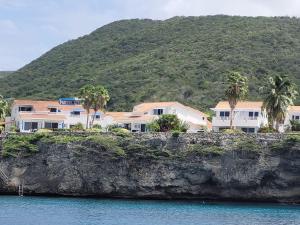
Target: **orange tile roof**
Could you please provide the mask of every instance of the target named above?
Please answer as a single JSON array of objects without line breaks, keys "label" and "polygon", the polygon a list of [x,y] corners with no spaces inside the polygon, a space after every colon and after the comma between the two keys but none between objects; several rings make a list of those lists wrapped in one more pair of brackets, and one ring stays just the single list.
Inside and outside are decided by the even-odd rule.
[{"label": "orange tile roof", "polygon": [[198,110],[188,106],[186,106],[178,102],[151,102],[147,103],[142,103],[134,107],[134,111],[141,112],[147,112],[152,109],[160,108],[164,108],[174,106],[178,106],[187,110],[195,113],[202,117],[203,116],[207,117],[208,116],[204,113]]},{"label": "orange tile roof", "polygon": [[300,112],[300,106],[290,106],[288,110],[288,111],[295,112]]},{"label": "orange tile roof", "polygon": [[153,121],[156,117],[157,116],[149,115],[139,114],[131,112],[107,112],[106,111],[105,116],[111,116],[115,122],[120,123],[140,122],[145,122],[147,123]]},{"label": "orange tile roof", "polygon": [[20,116],[21,119],[36,120],[43,120],[58,121],[62,121],[66,119],[67,118],[63,115],[49,114],[30,113],[21,113]]},{"label": "orange tile roof", "polygon": [[[237,103],[236,108],[237,109],[261,109],[263,102],[261,101],[241,101]],[[230,109],[230,105],[229,105],[228,101],[220,101],[216,106],[214,109]]]},{"label": "orange tile roof", "polygon": [[62,111],[71,111],[75,108],[78,108],[84,110],[82,106],[83,105],[62,105],[57,101],[49,100],[49,101],[31,100],[14,100],[14,101],[13,105],[22,106],[33,106],[34,111],[37,112],[45,112],[50,110],[48,109],[52,107],[57,108]]}]

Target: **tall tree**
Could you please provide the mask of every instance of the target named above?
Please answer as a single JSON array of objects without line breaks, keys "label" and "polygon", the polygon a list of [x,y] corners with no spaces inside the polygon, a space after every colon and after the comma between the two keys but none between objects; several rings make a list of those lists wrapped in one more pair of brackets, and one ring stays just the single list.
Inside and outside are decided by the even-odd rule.
[{"label": "tall tree", "polygon": [[231,111],[230,112],[230,129],[233,129],[234,110],[239,100],[240,101],[241,100],[247,95],[248,91],[248,81],[247,77],[241,75],[240,73],[236,72],[232,72],[228,74],[227,79],[228,86],[226,90],[225,89],[225,94],[228,100],[230,107]]},{"label": "tall tree", "polygon": [[262,93],[265,96],[262,108],[264,111],[265,109],[268,116],[270,128],[274,128],[274,122],[277,131],[279,130],[279,126],[284,123],[287,111],[289,106],[294,104],[294,100],[295,100],[298,93],[294,84],[289,80],[288,76],[284,75],[277,75],[274,77],[269,77],[269,82],[265,86],[261,87]]},{"label": "tall tree", "polygon": [[91,85],[85,85],[84,87],[80,88],[79,95],[82,101],[82,105],[83,107],[86,111],[87,116],[86,121],[86,129],[90,128],[89,127],[90,108],[91,110],[93,103],[93,95],[95,87]]},{"label": "tall tree", "polygon": [[91,126],[92,128],[96,115],[96,114],[99,110],[104,111],[106,105],[110,98],[109,94],[107,90],[107,89],[100,85],[99,85],[95,87],[94,88],[93,92],[92,109],[94,110],[94,114],[92,118]]}]

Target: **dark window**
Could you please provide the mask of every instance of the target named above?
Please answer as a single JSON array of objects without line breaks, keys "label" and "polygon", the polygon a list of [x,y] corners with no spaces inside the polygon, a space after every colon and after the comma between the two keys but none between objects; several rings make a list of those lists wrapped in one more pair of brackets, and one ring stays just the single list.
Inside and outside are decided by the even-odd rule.
[{"label": "dark window", "polygon": [[32,111],[32,106],[21,106],[23,107],[19,107],[19,111],[22,112],[28,112]]},{"label": "dark window", "polygon": [[257,117],[259,116],[259,112],[255,112],[254,116]]},{"label": "dark window", "polygon": [[254,133],[255,132],[255,128],[248,128],[248,133]]},{"label": "dark window", "polygon": [[221,111],[220,114],[221,117],[229,117],[230,113],[229,111]]},{"label": "dark window", "polygon": [[124,128],[128,130],[131,130],[131,124],[129,122],[128,124],[124,124]]},{"label": "dark window", "polygon": [[74,111],[70,113],[72,114],[71,115],[79,116],[80,114],[80,112],[78,111]]},{"label": "dark window", "polygon": [[145,124],[141,124],[141,132],[146,132],[146,125]]},{"label": "dark window", "polygon": [[25,122],[24,125],[24,130],[37,130],[38,128],[38,123],[36,122]]},{"label": "dark window", "polygon": [[55,108],[50,108],[50,112],[57,112],[57,109]]},{"label": "dark window", "polygon": [[154,115],[162,115],[163,113],[163,109],[154,109],[153,112]]},{"label": "dark window", "polygon": [[95,117],[96,119],[100,119],[100,115],[96,115]]},{"label": "dark window", "polygon": [[45,128],[48,129],[57,129],[58,127],[58,123],[47,123],[46,121],[45,126]]},{"label": "dark window", "polygon": [[254,113],[253,112],[249,112],[249,117],[253,117]]},{"label": "dark window", "polygon": [[299,120],[300,117],[299,116],[295,116],[295,119],[298,120]]},{"label": "dark window", "polygon": [[242,128],[241,130],[246,133],[247,133],[247,128]]}]

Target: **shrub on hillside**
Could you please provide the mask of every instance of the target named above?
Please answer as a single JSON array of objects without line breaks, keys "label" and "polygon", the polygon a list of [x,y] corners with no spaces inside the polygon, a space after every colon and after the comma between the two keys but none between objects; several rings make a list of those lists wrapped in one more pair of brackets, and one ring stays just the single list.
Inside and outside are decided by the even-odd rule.
[{"label": "shrub on hillside", "polygon": [[74,125],[70,128],[70,130],[75,131],[83,131],[84,129],[84,127],[82,123],[78,123]]},{"label": "shrub on hillside", "polygon": [[188,129],[189,128],[188,124],[180,120],[177,116],[177,115],[166,114],[161,116],[156,120],[155,120],[149,124],[148,125],[148,129],[153,132],[166,132],[175,131],[186,132]]},{"label": "shrub on hillside", "polygon": [[277,131],[273,128],[271,128],[267,126],[263,127],[258,130],[258,133],[276,133]]},{"label": "shrub on hillside", "polygon": [[241,134],[245,133],[241,130],[237,129],[226,129],[222,130],[222,133],[227,134]]},{"label": "shrub on hillside", "polygon": [[291,128],[292,131],[300,131],[300,121],[298,120],[290,120]]}]

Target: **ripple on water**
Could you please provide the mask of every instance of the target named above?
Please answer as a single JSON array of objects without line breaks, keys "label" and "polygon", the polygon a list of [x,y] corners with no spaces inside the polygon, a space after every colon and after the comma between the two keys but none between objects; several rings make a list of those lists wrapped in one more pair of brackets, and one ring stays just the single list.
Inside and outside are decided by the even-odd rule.
[{"label": "ripple on water", "polygon": [[196,202],[176,201],[153,201],[131,200],[114,200],[100,199],[68,198],[28,197],[0,196],[0,203],[1,207],[0,214],[0,225],[82,225],[151,225],[251,225],[300,225],[300,206],[261,204],[204,204]]}]

